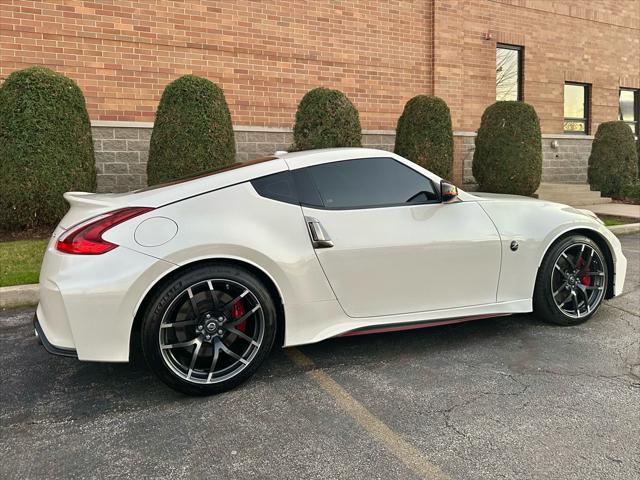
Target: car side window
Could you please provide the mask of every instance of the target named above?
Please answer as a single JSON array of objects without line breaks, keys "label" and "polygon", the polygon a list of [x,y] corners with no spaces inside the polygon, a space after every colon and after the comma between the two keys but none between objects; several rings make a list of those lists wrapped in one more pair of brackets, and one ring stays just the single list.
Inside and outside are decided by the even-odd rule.
[{"label": "car side window", "polygon": [[[430,203],[439,202],[439,196],[432,181],[414,170],[391,158],[381,157],[340,161],[318,165],[295,171],[295,177],[302,204],[329,209],[353,209]],[[313,199],[314,194],[309,192],[314,186],[317,191],[317,198]],[[304,199],[309,197],[313,198],[310,202]]]},{"label": "car side window", "polygon": [[269,175],[252,180],[251,183],[258,194],[264,197],[287,203],[295,204],[299,204],[296,190],[293,178],[291,172],[287,171]]}]

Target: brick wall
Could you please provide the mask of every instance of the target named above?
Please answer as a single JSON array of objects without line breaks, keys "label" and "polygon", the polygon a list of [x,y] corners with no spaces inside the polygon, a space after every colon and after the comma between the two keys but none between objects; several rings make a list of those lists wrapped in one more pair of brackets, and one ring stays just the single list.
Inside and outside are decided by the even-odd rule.
[{"label": "brick wall", "polygon": [[[617,118],[619,86],[640,88],[640,1],[634,0],[393,0],[376,2],[367,0],[315,0],[309,3],[296,0],[232,1],[194,0],[181,3],[166,0],[102,2],[40,2],[25,0],[3,0],[0,9],[0,80],[14,70],[37,64],[46,65],[77,80],[85,95],[92,120],[152,121],[162,90],[168,82],[187,72],[206,77],[223,86],[235,125],[291,127],[298,101],[308,89],[321,85],[344,90],[357,106],[365,129],[392,130],[406,101],[417,93],[441,95],[451,106],[455,131],[476,131],[482,111],[495,100],[495,49],[497,41],[525,46],[524,99],[533,104],[540,116],[544,133],[562,132],[564,80],[585,81],[593,84],[593,132],[600,122]],[[494,37],[485,41],[486,32]]]},{"label": "brick wall", "polygon": [[[592,83],[592,132],[599,123],[617,118],[619,87],[640,88],[640,0],[591,0],[580,2],[557,0],[397,0],[374,2],[367,0],[301,2],[297,0],[231,1],[195,0],[176,2],[166,0],[94,2],[90,1],[42,2],[27,0],[0,0],[0,81],[14,70],[37,64],[48,66],[76,80],[85,94],[94,130],[100,190],[121,191],[144,186],[149,134],[149,128],[99,127],[99,121],[152,122],[161,93],[168,82],[186,73],[205,76],[223,87],[235,125],[239,161],[289,146],[296,105],[307,90],[319,85],[343,90],[359,109],[362,125],[367,133],[363,143],[392,149],[393,130],[406,101],[416,94],[435,94],[445,99],[451,108],[454,130],[463,133],[455,137],[454,181],[472,181],[469,171],[475,133],[482,111],[495,100],[495,51],[497,41],[524,46],[524,99],[537,109],[544,134],[562,133],[564,81]],[[545,145],[544,181],[584,182],[590,139],[565,138],[556,152]]]},{"label": "brick wall", "polygon": [[[434,46],[437,61],[439,50],[442,57],[434,86],[436,94],[442,96],[451,106],[455,130],[474,131],[478,128],[480,117],[485,108],[495,100],[495,49],[498,42],[524,46],[524,100],[534,106],[540,118],[543,133],[561,133],[563,129],[563,87],[565,81],[592,83],[592,118],[591,131],[595,132],[599,123],[618,119],[618,93],[620,87],[640,88],[640,0],[561,1],[541,0],[452,0],[448,2],[436,1]],[[484,40],[484,34],[491,34],[492,40]]]},{"label": "brick wall", "polygon": [[168,82],[184,74],[201,75],[217,83],[224,89],[235,125],[291,126],[297,104],[306,91],[317,86],[340,88],[357,104],[366,128],[392,128],[405,100],[418,93],[430,93],[427,72],[431,51],[428,18],[431,1],[403,1],[377,2],[366,0],[334,1],[264,0],[213,1],[209,0],[181,2],[169,1],[41,2],[21,0],[2,0],[0,11],[0,77],[6,77],[11,71],[36,64],[43,64],[76,79],[85,94],[91,118],[98,120],[129,120],[152,121],[162,91]]}]

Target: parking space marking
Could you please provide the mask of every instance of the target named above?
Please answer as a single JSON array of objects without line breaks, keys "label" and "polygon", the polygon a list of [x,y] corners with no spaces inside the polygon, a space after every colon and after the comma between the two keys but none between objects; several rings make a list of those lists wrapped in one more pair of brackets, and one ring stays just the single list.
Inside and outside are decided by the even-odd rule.
[{"label": "parking space marking", "polygon": [[408,467],[423,478],[438,480],[449,478],[438,466],[430,462],[416,449],[405,441],[381,420],[370,412],[367,408],[355,399],[341,386],[325,372],[317,367],[313,361],[296,348],[289,348],[285,351],[294,364],[305,370],[306,374],[337,402],[339,406],[363,428],[369,435],[383,446]]}]

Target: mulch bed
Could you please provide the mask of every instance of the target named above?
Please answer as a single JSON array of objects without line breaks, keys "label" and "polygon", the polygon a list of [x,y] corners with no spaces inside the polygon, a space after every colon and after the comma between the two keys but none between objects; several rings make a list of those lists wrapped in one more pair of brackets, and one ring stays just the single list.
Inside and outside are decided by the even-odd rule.
[{"label": "mulch bed", "polygon": [[7,242],[21,240],[26,240],[45,239],[50,237],[52,233],[53,229],[51,228],[42,228],[38,229],[25,230],[16,232],[12,232],[0,230],[0,242]]},{"label": "mulch bed", "polygon": [[614,203],[618,203],[629,204],[638,205],[639,203],[638,199],[637,198],[623,197],[619,197],[613,196],[612,199]]}]

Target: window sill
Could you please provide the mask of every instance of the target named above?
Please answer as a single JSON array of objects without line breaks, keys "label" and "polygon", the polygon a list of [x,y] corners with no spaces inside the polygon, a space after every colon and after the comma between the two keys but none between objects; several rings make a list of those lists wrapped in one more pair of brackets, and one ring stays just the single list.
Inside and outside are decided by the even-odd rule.
[{"label": "window sill", "polygon": [[575,139],[593,139],[594,137],[593,135],[585,134],[587,133],[571,132],[563,132],[563,133],[555,135],[543,135],[543,138],[550,138]]}]

